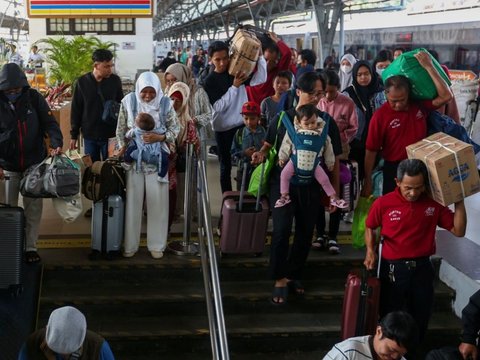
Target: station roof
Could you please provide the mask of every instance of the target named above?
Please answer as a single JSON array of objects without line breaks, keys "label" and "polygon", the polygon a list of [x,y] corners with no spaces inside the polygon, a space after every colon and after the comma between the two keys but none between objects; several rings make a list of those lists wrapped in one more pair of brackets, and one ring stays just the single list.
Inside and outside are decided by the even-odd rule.
[{"label": "station roof", "polygon": [[[214,39],[220,30],[228,34],[237,24],[254,21],[255,25],[265,29],[269,28],[270,22],[276,18],[306,12],[312,10],[312,1],[307,0],[186,0],[159,0],[157,4],[157,14],[154,19],[153,30],[155,40],[196,38],[200,35],[206,35],[208,39]],[[386,9],[402,5],[405,1],[393,0],[366,0],[327,0],[314,2],[320,7],[342,7],[347,12],[366,11],[370,9],[382,7]]]}]

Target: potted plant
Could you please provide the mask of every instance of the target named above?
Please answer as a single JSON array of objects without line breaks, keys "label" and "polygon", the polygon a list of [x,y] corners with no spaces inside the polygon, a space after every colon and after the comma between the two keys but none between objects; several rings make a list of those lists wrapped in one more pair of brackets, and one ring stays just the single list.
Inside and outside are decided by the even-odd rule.
[{"label": "potted plant", "polygon": [[71,93],[72,86],[77,78],[86,73],[92,70],[93,64],[91,57],[94,50],[101,48],[114,51],[116,44],[112,42],[104,42],[94,36],[62,36],[58,38],[43,38],[36,43],[43,44],[45,56],[46,55],[48,83],[50,85],[47,89],[45,96],[50,105],[53,106],[63,101],[63,99]]}]

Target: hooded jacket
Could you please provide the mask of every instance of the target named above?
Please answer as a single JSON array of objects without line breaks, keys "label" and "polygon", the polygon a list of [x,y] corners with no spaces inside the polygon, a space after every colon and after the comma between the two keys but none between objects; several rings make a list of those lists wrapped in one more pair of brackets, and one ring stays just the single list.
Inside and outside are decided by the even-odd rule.
[{"label": "hooded jacket", "polygon": [[[47,156],[45,141],[46,134],[50,139],[51,148],[63,147],[63,137],[59,126],[43,96],[35,90],[30,88],[24,73],[18,65],[10,63],[3,66],[0,72],[0,168],[10,171],[22,172],[32,165],[39,163]],[[20,97],[12,104],[5,95],[3,91],[17,88],[23,88]]]}]

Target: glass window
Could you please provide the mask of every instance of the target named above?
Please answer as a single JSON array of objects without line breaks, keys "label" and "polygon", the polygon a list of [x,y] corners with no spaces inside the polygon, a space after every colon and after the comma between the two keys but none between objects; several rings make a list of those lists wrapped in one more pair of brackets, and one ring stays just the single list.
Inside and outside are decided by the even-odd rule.
[{"label": "glass window", "polygon": [[135,34],[135,19],[131,18],[78,18],[74,19],[56,18],[51,19],[46,19],[47,23],[47,34],[50,35],[60,34],[81,35],[87,33],[110,34]]}]

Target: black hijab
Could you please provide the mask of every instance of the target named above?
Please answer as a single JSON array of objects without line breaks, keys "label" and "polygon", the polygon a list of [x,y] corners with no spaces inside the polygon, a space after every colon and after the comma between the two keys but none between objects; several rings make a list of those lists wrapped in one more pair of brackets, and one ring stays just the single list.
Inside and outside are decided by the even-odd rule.
[{"label": "black hijab", "polygon": [[[363,112],[364,112],[367,124],[373,114],[373,111],[370,100],[374,94],[382,90],[378,83],[378,80],[373,71],[368,61],[364,60],[360,60],[355,63],[353,67],[352,74],[352,85],[346,88],[345,90],[349,95],[355,103],[358,108]],[[357,78],[357,74],[359,70],[362,66],[367,68],[371,75],[371,82],[366,86],[362,86],[358,83]]]}]

